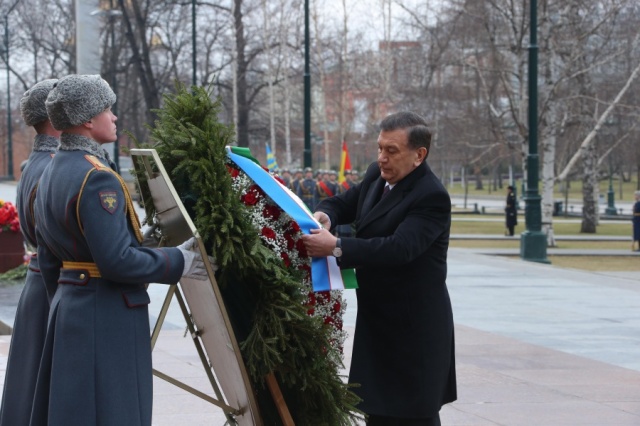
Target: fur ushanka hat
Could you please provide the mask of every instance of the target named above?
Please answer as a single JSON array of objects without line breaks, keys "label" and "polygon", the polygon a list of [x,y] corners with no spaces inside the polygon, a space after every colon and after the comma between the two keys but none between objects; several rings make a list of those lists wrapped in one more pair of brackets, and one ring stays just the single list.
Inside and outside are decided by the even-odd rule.
[{"label": "fur ushanka hat", "polygon": [[49,79],[39,82],[25,92],[20,100],[20,111],[25,124],[29,126],[33,126],[48,119],[48,115],[46,109],[45,102],[49,93],[53,88],[58,79]]},{"label": "fur ushanka hat", "polygon": [[46,109],[50,120],[55,130],[64,130],[85,123],[114,104],[116,100],[116,96],[107,82],[98,75],[79,75],[73,74],[61,78],[50,92],[46,101]]}]

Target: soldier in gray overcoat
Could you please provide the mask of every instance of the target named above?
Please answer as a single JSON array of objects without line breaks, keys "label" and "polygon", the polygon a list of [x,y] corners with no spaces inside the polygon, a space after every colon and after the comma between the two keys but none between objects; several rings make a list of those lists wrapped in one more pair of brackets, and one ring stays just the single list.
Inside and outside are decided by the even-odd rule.
[{"label": "soldier in gray overcoat", "polygon": [[183,276],[204,278],[205,273],[201,255],[189,249],[195,244],[193,239],[176,248],[142,248],[140,225],[125,183],[119,175],[108,166],[101,144],[115,141],[117,117],[110,110],[117,97],[100,75],[70,75],[60,79],[47,98],[47,112],[54,127],[62,131],[60,149],[41,177],[35,209],[38,250],[41,271],[46,283],[55,293],[51,305],[47,332],[35,395],[31,426],[60,425],[151,426],[152,400],[152,368],[148,306],[150,299],[144,283],[175,283]]},{"label": "soldier in gray overcoat", "polygon": [[[30,417],[34,392],[45,336],[50,303],[39,269],[37,258],[34,254],[29,263],[25,284],[18,303],[11,340],[11,344],[7,364],[0,413],[0,426],[28,425]],[[47,96],[57,79],[48,79],[38,83],[24,93],[20,101],[20,113],[26,125],[33,126],[37,133],[34,142],[33,149],[23,170],[17,189],[17,206],[23,238],[32,251],[36,248],[35,226],[33,214],[33,205],[40,176],[58,148],[60,132],[55,130],[48,119],[45,104]]]},{"label": "soldier in gray overcoat", "polygon": [[317,202],[316,193],[316,187],[317,181],[313,177],[313,172],[312,168],[308,167],[304,169],[305,175],[303,180],[298,184],[297,194],[305,204],[306,204],[310,211],[313,211]]}]

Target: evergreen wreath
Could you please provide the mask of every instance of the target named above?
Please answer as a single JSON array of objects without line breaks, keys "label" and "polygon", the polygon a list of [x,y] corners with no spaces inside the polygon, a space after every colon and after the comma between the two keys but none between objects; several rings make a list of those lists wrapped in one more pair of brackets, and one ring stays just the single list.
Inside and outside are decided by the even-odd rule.
[{"label": "evergreen wreath", "polygon": [[[155,111],[158,117],[151,129],[151,147],[156,149],[176,189],[202,237],[209,254],[215,256],[219,269],[216,276],[256,394],[262,418],[267,425],[282,424],[267,390],[264,378],[269,372],[274,372],[296,425],[354,425],[362,415],[354,406],[360,401],[338,373],[343,366],[341,353],[332,337],[332,324],[326,324],[322,317],[308,315],[309,293],[304,283],[306,271],[287,267],[282,256],[263,244],[240,197],[233,187],[226,147],[233,144],[235,135],[232,126],[220,123],[217,118],[222,108],[220,99],[213,100],[211,91],[201,87],[191,87],[189,91],[184,85],[178,83],[176,93],[165,95],[163,108]],[[155,213],[148,187],[142,183],[141,188],[145,206],[147,223],[152,224]],[[144,184],[145,174],[136,172],[137,178]]]}]

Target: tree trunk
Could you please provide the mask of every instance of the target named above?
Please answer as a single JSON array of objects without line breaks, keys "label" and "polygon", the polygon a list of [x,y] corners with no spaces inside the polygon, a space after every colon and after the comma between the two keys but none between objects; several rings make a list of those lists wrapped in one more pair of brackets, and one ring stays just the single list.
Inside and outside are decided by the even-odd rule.
[{"label": "tree trunk", "polygon": [[598,183],[597,180],[597,156],[595,146],[592,144],[583,148],[583,207],[581,233],[596,233],[597,219],[597,192],[596,188]]},{"label": "tree trunk", "polygon": [[479,167],[475,167],[477,168],[474,168],[474,173],[476,184],[475,188],[477,189],[475,190],[483,190],[483,182],[482,177],[481,170]]},{"label": "tree trunk", "polygon": [[151,63],[149,46],[146,38],[147,24],[146,19],[142,14],[138,0],[127,2],[123,0],[118,1],[126,29],[126,36],[133,56],[132,60],[137,72],[146,106],[147,116],[147,122],[152,123],[155,117],[154,110],[160,107],[160,97],[157,86]]},{"label": "tree trunk", "polygon": [[248,65],[245,54],[246,44],[243,21],[242,6],[243,0],[234,0],[234,8],[233,13],[234,19],[236,56],[237,88],[236,96],[237,104],[237,134],[238,146],[245,147],[249,147],[249,128],[248,130],[250,108],[247,95],[247,71]]},{"label": "tree trunk", "polygon": [[275,108],[275,101],[274,82],[276,78],[276,71],[275,71],[272,59],[272,53],[270,45],[271,41],[271,32],[272,32],[270,24],[271,20],[269,14],[269,10],[267,6],[267,0],[262,0],[263,14],[264,35],[263,39],[264,49],[266,54],[268,87],[269,107],[269,142],[272,153],[275,160],[277,152],[276,140],[275,117],[276,113]]}]

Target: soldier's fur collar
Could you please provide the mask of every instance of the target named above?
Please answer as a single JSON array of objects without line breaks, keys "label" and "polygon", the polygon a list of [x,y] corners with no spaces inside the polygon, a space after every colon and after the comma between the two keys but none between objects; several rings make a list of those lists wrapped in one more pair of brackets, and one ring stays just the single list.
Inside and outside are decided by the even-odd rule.
[{"label": "soldier's fur collar", "polygon": [[108,154],[101,145],[92,139],[81,135],[62,133],[60,140],[60,150],[71,151],[82,150],[101,159],[106,161],[108,165],[110,162],[110,158]]},{"label": "soldier's fur collar", "polygon": [[37,134],[35,138],[34,144],[33,151],[42,152],[56,152],[58,149],[60,143],[59,139],[53,136],[45,134]]}]

